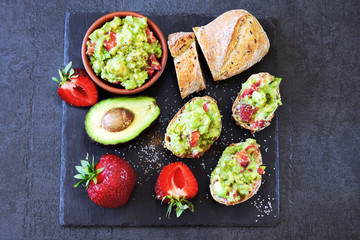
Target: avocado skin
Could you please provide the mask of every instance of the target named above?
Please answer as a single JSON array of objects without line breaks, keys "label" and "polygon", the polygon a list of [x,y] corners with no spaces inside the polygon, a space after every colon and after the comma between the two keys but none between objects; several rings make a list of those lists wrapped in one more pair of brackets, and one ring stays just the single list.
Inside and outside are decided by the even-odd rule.
[{"label": "avocado skin", "polygon": [[[135,97],[116,97],[103,100],[94,105],[87,114],[85,118],[85,128],[88,135],[91,139],[93,141],[99,145],[107,147],[114,147],[122,145],[136,138],[154,123],[158,118],[160,114],[160,109],[155,98],[144,96],[137,96]],[[122,131],[116,132],[110,132],[105,130],[101,125],[102,119],[105,113],[111,109],[120,107],[128,109],[134,113],[135,117],[134,121],[130,125],[129,127]]]}]

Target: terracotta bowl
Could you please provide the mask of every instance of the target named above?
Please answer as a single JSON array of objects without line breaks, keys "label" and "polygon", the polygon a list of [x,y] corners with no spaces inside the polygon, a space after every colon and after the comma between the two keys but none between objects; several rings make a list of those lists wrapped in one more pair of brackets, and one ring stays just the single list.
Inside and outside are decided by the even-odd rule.
[{"label": "terracotta bowl", "polygon": [[166,40],[163,34],[158,26],[151,20],[147,18],[148,25],[151,30],[159,41],[161,45],[162,49],[162,56],[159,62],[161,66],[161,70],[155,71],[154,75],[149,79],[147,79],[143,85],[135,89],[131,90],[127,90],[120,85],[113,84],[106,81],[98,77],[94,72],[90,65],[88,57],[86,54],[87,48],[86,42],[89,40],[89,36],[92,32],[101,27],[107,22],[112,21],[115,16],[122,18],[128,16],[141,17],[145,17],[145,16],[135,12],[125,11],[121,11],[108,14],[100,18],[92,24],[86,33],[83,40],[82,45],[82,58],[83,64],[87,72],[92,79],[97,85],[106,90],[113,93],[123,95],[128,95],[138,93],[146,89],[156,82],[161,75],[166,65],[168,56],[168,52]]}]

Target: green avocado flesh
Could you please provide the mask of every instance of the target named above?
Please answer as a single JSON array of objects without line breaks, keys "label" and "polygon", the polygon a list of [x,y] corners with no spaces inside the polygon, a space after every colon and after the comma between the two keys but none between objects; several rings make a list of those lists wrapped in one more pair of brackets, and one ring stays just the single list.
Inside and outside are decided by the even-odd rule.
[{"label": "green avocado flesh", "polygon": [[[179,156],[190,155],[196,156],[197,154],[202,152],[218,138],[221,132],[221,115],[215,100],[211,99],[208,97],[198,97],[185,104],[183,111],[176,121],[168,127],[166,135],[170,137],[171,141],[171,147],[174,154]],[[197,141],[191,139],[194,133],[199,133]],[[191,147],[191,140],[193,145]]]},{"label": "green avocado flesh", "polygon": [[136,97],[117,97],[104,100],[94,105],[87,114],[85,120],[85,126],[87,134],[95,141],[104,145],[113,145],[130,141],[136,137],[154,122],[160,114],[160,110],[154,98],[143,96]]},{"label": "green avocado flesh", "polygon": [[[228,203],[237,202],[248,195],[252,190],[252,184],[257,180],[261,179],[261,176],[258,172],[258,168],[259,164],[256,160],[260,157],[260,153],[259,146],[254,139],[249,138],[244,142],[227,147],[222,154],[216,167],[211,174],[210,183],[211,181],[211,187],[214,193],[218,196],[225,199]],[[263,171],[266,166],[260,166]],[[242,165],[242,161],[248,162]]]},{"label": "green avocado flesh", "polygon": [[[122,19],[116,16],[112,21],[106,23],[100,28],[96,30],[89,36],[90,40],[87,43],[87,53],[89,56],[90,64],[96,75],[98,75],[103,79],[111,83],[120,84],[128,90],[140,87],[149,78],[147,70],[149,66],[147,61],[150,55],[154,54],[156,58],[160,58],[162,54],[162,50],[159,41],[152,43],[148,42],[146,31],[148,27],[147,18],[141,18],[129,16]],[[108,33],[112,33],[116,41],[111,49],[106,49],[106,44],[112,41],[111,35]],[[89,54],[91,48],[93,53]]]},{"label": "green avocado flesh", "polygon": [[[279,86],[282,79],[281,78],[277,78],[267,73],[253,74],[242,86],[242,88],[239,94],[240,100],[237,105],[236,108],[237,113],[233,115],[236,120],[249,123],[251,126],[252,133],[258,131],[268,125],[265,124],[270,122],[272,117],[278,106],[282,105],[281,98],[279,92]],[[242,119],[241,109],[243,104],[249,105],[253,112],[250,120],[246,120]]]}]

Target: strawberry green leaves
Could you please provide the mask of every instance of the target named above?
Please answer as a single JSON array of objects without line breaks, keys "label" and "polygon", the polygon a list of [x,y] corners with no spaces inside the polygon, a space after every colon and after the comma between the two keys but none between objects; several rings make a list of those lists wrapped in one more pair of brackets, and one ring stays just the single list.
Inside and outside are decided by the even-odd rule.
[{"label": "strawberry green leaves", "polygon": [[194,205],[188,200],[187,200],[183,197],[179,198],[175,198],[171,196],[166,196],[162,199],[162,203],[165,199],[169,199],[170,200],[168,209],[167,210],[166,215],[170,220],[170,215],[173,207],[176,206],[176,210],[175,208],[177,218],[178,217],[180,217],[184,210],[188,209],[192,212],[194,212]]},{"label": "strawberry green leaves", "polygon": [[97,183],[97,178],[98,174],[104,170],[104,168],[99,169],[95,170],[94,155],[93,158],[91,165],[89,159],[89,154],[87,154],[86,159],[87,160],[81,160],[81,166],[75,166],[75,168],[79,173],[74,176],[74,178],[81,180],[72,187],[77,187],[80,185],[85,183],[86,188],[88,187],[91,180],[93,180],[96,185]]},{"label": "strawberry green leaves", "polygon": [[71,79],[69,78],[75,78],[79,76],[73,74],[75,73],[75,72],[73,68],[71,68],[72,64],[71,60],[66,66],[61,69],[58,70],[59,74],[61,80],[56,79],[58,78],[52,77],[52,80],[59,83],[60,85],[65,83],[67,81]]}]

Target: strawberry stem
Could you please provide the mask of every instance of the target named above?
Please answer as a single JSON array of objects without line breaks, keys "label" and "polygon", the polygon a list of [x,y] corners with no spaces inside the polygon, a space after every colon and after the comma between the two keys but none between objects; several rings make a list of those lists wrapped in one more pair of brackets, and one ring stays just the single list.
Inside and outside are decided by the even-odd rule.
[{"label": "strawberry stem", "polygon": [[75,166],[75,168],[79,173],[74,176],[74,178],[81,180],[72,187],[76,187],[80,185],[85,183],[85,187],[88,188],[90,182],[92,179],[96,185],[97,183],[97,178],[98,174],[104,170],[104,168],[98,169],[95,170],[95,168],[94,155],[93,158],[92,163],[91,165],[89,159],[89,155],[87,152],[86,160],[81,160],[81,166]]},{"label": "strawberry stem", "polygon": [[58,70],[59,76],[60,76],[60,80],[54,77],[52,77],[52,81],[53,80],[59,83],[59,85],[61,85],[68,81],[72,78],[75,78],[79,76],[77,75],[73,75],[75,72],[73,68],[71,68],[72,64],[71,60],[66,66],[61,69]]},{"label": "strawberry stem", "polygon": [[184,197],[175,197],[168,195],[163,198],[161,203],[166,199],[170,199],[169,206],[167,210],[166,215],[169,218],[167,219],[171,219],[170,216],[173,206],[177,205],[176,206],[176,210],[175,208],[177,218],[179,218],[183,212],[184,210],[188,209],[193,212],[194,212],[194,205],[188,200]]}]

